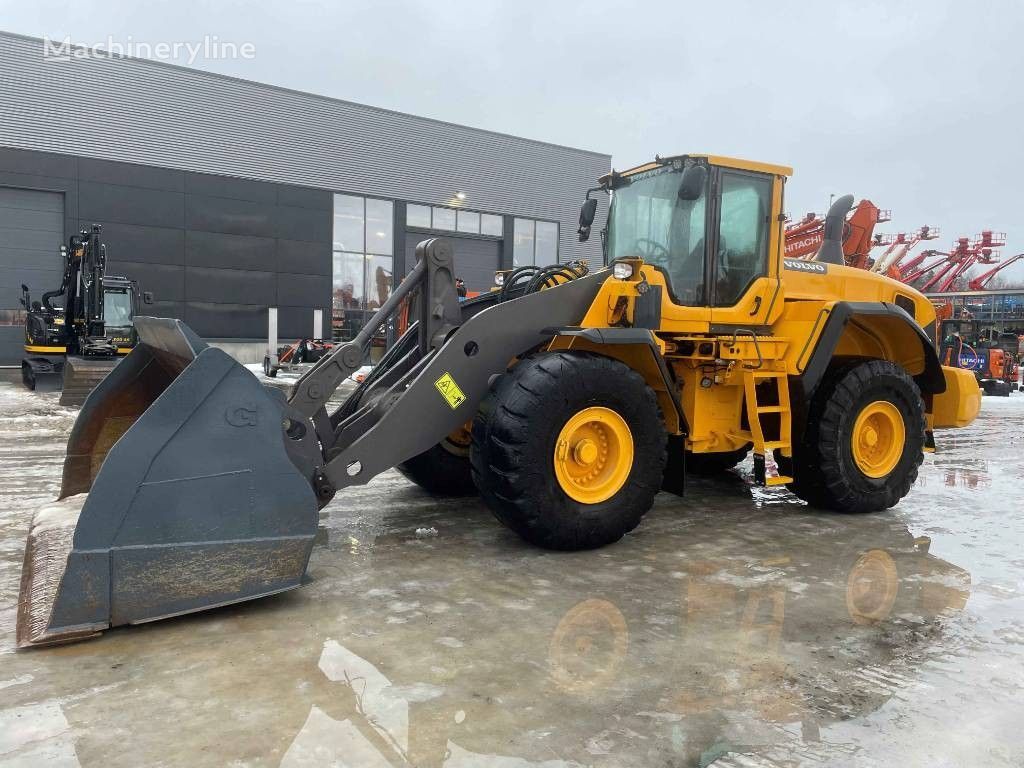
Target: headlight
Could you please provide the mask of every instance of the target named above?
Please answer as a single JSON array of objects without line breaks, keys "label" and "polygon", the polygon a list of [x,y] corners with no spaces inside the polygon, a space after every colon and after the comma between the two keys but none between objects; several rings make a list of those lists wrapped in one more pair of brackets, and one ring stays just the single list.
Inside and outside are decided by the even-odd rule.
[{"label": "headlight", "polygon": [[505,274],[502,272],[497,272],[494,277],[494,284],[499,287],[503,286],[505,277]]},{"label": "headlight", "polygon": [[629,278],[633,275],[633,266],[626,262],[616,262],[613,266],[613,277],[620,280],[625,280]]}]

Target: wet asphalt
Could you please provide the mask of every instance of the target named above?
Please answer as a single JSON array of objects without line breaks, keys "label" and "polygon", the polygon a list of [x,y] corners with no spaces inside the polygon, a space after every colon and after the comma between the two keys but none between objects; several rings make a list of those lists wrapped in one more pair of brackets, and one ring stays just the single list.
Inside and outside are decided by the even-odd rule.
[{"label": "wet asphalt", "polygon": [[98,639],[63,647],[15,652],[14,633],[24,539],[34,507],[56,496],[64,443],[77,411],[57,406],[56,395],[28,394],[14,380],[0,380],[0,765],[109,766],[391,766],[519,768],[530,766],[1024,766],[1024,395],[986,399],[975,426],[937,435],[939,453],[927,457],[912,494],[890,512],[850,517],[811,510],[784,491],[754,488],[748,465],[714,480],[692,481],[685,499],[662,494],[638,530],[616,545],[594,552],[567,554],[532,549],[500,526],[477,500],[435,500],[393,472],[342,494],[325,509],[309,570],[313,582],[294,592],[192,616],[106,632]]}]

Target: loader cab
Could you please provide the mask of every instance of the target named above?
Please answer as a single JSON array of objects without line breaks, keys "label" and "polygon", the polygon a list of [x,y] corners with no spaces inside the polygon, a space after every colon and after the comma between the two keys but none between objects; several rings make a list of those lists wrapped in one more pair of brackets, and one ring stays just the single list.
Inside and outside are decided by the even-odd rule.
[{"label": "loader cab", "polygon": [[604,243],[606,262],[638,257],[664,275],[666,291],[663,315],[666,321],[703,321],[717,324],[768,323],[772,294],[777,290],[782,228],[782,194],[784,178],[792,172],[787,168],[712,156],[681,156],[662,159],[620,174],[613,172],[601,180],[611,198]]}]

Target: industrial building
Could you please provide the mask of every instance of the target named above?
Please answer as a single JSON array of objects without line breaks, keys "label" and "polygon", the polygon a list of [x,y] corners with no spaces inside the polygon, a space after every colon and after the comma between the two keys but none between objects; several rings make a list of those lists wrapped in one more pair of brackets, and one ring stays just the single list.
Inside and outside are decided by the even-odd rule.
[{"label": "industrial building", "polygon": [[[335,338],[350,338],[411,266],[417,242],[438,234],[454,239],[457,269],[470,292],[489,289],[495,269],[599,257],[600,243],[576,241],[576,221],[585,190],[610,169],[610,155],[502,134],[146,60],[100,55],[63,61],[45,58],[43,40],[0,32],[0,366],[19,363],[23,336],[20,285],[27,284],[34,298],[61,283],[60,245],[86,225],[101,223],[108,252],[108,272],[135,279],[155,300],[144,313],[181,318],[201,335],[234,350],[239,358],[262,358],[269,307],[278,307],[278,332],[282,339],[332,333]],[[332,328],[314,328],[314,310],[330,320]]]}]

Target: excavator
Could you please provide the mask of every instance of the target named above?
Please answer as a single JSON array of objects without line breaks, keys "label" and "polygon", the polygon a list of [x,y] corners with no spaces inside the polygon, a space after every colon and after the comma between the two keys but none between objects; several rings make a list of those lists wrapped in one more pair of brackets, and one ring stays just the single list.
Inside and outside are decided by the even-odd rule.
[{"label": "excavator", "polygon": [[[869,255],[872,248],[883,243],[879,237],[874,235],[874,225],[891,220],[891,212],[877,207],[869,200],[863,199],[851,210],[844,213],[845,221],[842,244],[845,261],[847,265],[863,269],[869,267]],[[810,259],[817,253],[824,239],[827,218],[809,212],[803,219],[786,227],[784,255],[789,258]]]},{"label": "excavator", "polygon": [[[417,485],[444,476],[450,493],[477,493],[496,518],[530,544],[552,550],[584,550],[613,544],[638,526],[659,491],[684,494],[688,471],[722,472],[752,454],[755,483],[785,487],[818,510],[855,514],[888,510],[911,491],[925,452],[936,449],[935,430],[968,426],[978,414],[982,395],[972,372],[939,363],[934,307],[923,295],[896,281],[844,264],[844,227],[853,196],[840,197],[828,212],[821,246],[814,261],[784,257],[784,189],[789,167],[706,154],[664,156],[631,170],[606,173],[586,195],[580,213],[579,240],[589,240],[601,194],[611,198],[602,239],[605,266],[578,277],[567,271],[509,296],[496,290],[459,302],[452,241],[435,237],[417,245],[415,266],[352,341],[337,346],[297,380],[289,394],[263,385],[253,374],[175,319],[136,317],[139,344],[87,398],[69,437],[59,498],[36,511],[27,537],[17,621],[19,647],[76,641],[115,626],[152,621],[290,590],[303,584],[321,510],[337,495],[397,466]],[[376,329],[390,321],[409,300],[409,327],[341,405],[327,409],[332,394],[363,362]]]},{"label": "excavator", "polygon": [[986,395],[1007,397],[1019,388],[1019,370],[1020,340],[1016,333],[1002,332],[990,327],[984,329],[979,321],[971,317],[950,317],[940,320],[940,335],[942,339],[940,358],[943,364],[971,371],[976,377],[981,388]]},{"label": "excavator", "polygon": [[[71,237],[67,246],[60,247],[64,268],[60,288],[42,294],[41,301],[32,301],[28,286],[22,285],[21,303],[26,311],[24,356],[21,367],[23,384],[30,390],[49,391],[61,389],[60,404],[74,406],[82,404],[89,393],[135,345],[136,337],[133,325],[139,298],[138,286],[127,277],[106,275],[106,247],[100,240],[101,225],[95,224]],[[62,297],[64,306],[54,306],[53,300]]]}]

